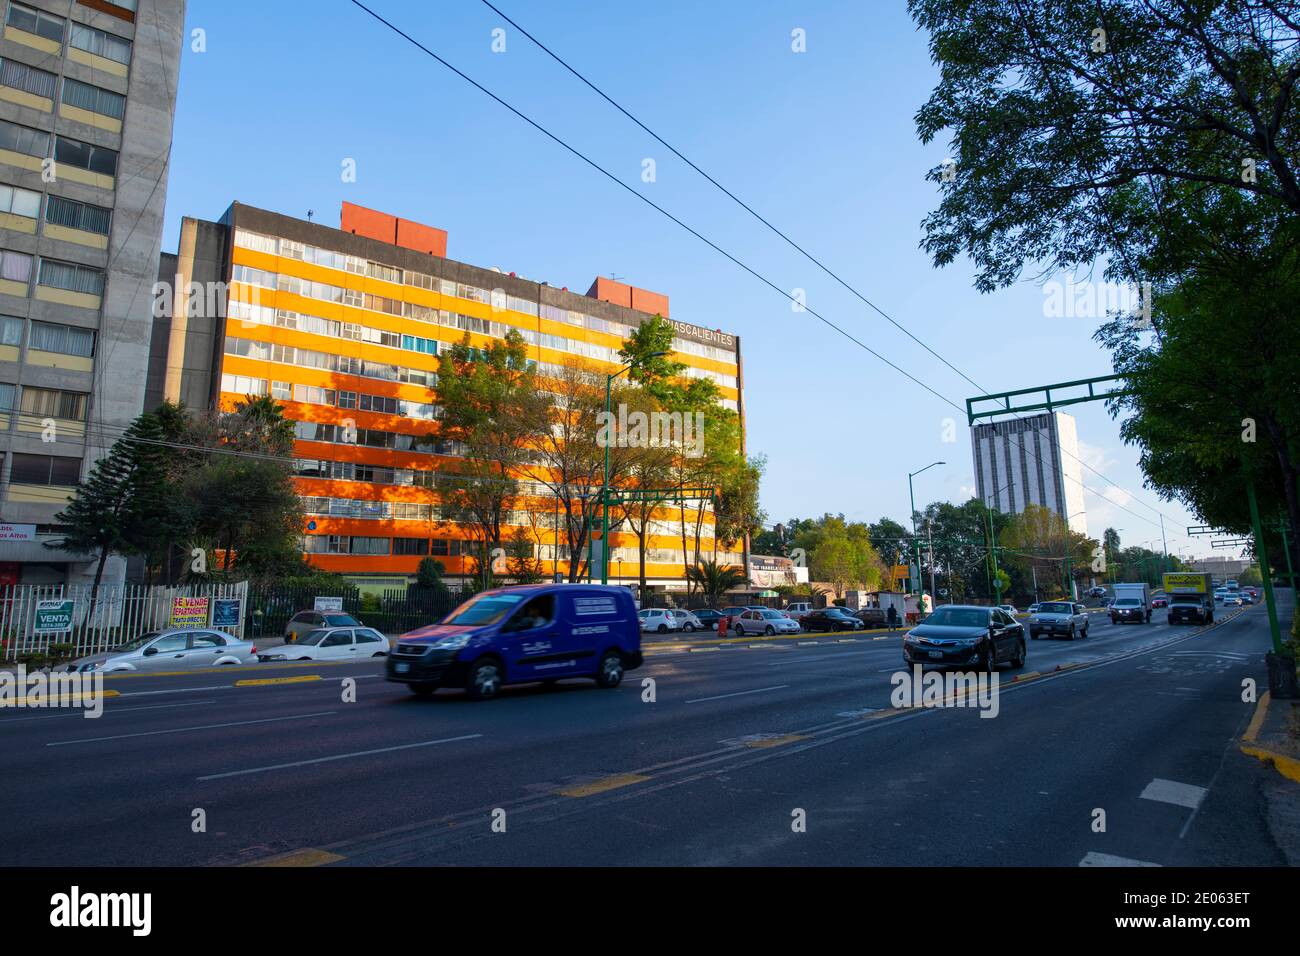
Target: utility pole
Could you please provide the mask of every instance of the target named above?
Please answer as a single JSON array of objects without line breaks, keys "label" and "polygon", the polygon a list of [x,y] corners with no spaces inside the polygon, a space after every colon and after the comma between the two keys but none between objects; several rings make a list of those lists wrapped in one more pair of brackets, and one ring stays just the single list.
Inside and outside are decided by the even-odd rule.
[{"label": "utility pole", "polygon": [[[915,472],[908,474],[909,492],[909,500],[911,507],[912,538],[918,586],[919,584],[921,571],[919,541],[916,524],[916,513],[913,489],[913,478],[932,467],[947,464],[943,461],[936,461]],[[918,596],[918,610],[919,608],[919,594]]]}]

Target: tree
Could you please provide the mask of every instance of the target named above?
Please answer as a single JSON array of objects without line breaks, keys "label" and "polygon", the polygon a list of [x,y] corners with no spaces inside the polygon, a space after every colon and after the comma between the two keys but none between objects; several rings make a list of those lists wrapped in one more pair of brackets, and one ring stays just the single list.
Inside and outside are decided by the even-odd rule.
[{"label": "tree", "polygon": [[112,552],[127,554],[138,553],[144,541],[150,540],[151,525],[166,512],[165,449],[159,444],[162,434],[157,418],[145,413],[136,419],[103,457],[94,464],[86,480],[79,484],[66,508],[55,519],[66,528],[62,547],[74,551],[99,553],[86,620],[92,620],[106,563]]},{"label": "tree", "polygon": [[686,569],[687,580],[703,595],[710,605],[717,606],[720,602],[721,596],[731,589],[748,584],[747,574],[740,567],[720,565],[708,558]]},{"label": "tree", "polygon": [[506,546],[507,564],[507,571],[517,584],[536,584],[545,580],[545,569],[536,555],[535,542],[527,530],[522,527],[516,527],[512,533]]},{"label": "tree", "polygon": [[633,330],[618,352],[624,363],[633,363],[628,373],[631,380],[645,389],[663,407],[670,408],[680,403],[680,390],[674,380],[685,371],[686,365],[672,358],[673,340],[676,334],[671,322],[657,314]]},{"label": "tree", "polygon": [[535,370],[527,358],[527,345],[520,332],[511,329],[503,340],[494,340],[485,350],[472,347],[468,332],[461,343],[441,351],[435,396],[442,413],[437,433],[428,439],[429,443],[454,442],[462,459],[455,478],[442,492],[444,517],[468,529],[477,553],[476,568],[486,588],[491,572],[489,555],[502,544],[502,529],[518,496],[518,473],[531,459],[539,442],[549,429],[548,400],[537,386]]},{"label": "tree", "polygon": [[1184,185],[1217,193],[1238,192],[1265,207],[1300,214],[1300,154],[1297,150],[1298,21],[1294,2],[1187,3],[1182,0],[1121,0],[1032,4],[1017,0],[908,0],[911,16],[930,36],[930,49],[942,78],[915,118],[920,139],[926,143],[950,130],[953,164],[930,171],[944,194],[939,208],[926,218],[924,246],[939,266],[968,254],[978,270],[977,285],[983,292],[1015,282],[1025,263],[1068,271],[1112,253],[1121,264],[1161,238],[1150,219],[1127,201],[1134,192]]}]

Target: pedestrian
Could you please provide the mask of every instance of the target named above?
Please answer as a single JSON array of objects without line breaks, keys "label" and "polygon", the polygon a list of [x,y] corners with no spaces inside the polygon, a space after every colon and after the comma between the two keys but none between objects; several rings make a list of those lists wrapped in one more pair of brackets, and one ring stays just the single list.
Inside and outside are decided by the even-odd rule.
[{"label": "pedestrian", "polygon": [[894,605],[890,605],[887,612],[887,621],[889,629],[891,632],[897,629],[898,625],[898,615],[896,607]]}]

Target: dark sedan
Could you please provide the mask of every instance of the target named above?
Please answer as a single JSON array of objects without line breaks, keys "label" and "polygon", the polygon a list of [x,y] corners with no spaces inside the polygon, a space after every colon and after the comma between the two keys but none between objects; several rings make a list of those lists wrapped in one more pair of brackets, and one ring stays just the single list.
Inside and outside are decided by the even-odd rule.
[{"label": "dark sedan", "polygon": [[720,619],[723,615],[719,611],[710,608],[695,609],[694,614],[704,627],[710,630],[717,630]]},{"label": "dark sedan", "polygon": [[838,607],[830,607],[808,612],[800,621],[805,631],[825,631],[858,630],[864,627],[863,623],[851,614]]},{"label": "dark sedan", "polygon": [[977,606],[946,605],[938,608],[923,623],[912,628],[903,638],[904,664],[937,667],[973,667],[991,673],[999,664],[1009,663],[1014,670],[1023,667],[1026,659],[1025,627],[1000,609]]}]

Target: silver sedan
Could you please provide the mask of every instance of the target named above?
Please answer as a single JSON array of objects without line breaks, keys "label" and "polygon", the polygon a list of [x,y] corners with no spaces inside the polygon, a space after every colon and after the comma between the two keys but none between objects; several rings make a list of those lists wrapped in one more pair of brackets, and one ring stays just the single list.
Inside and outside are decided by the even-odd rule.
[{"label": "silver sedan", "polygon": [[209,666],[253,663],[255,648],[251,641],[242,640],[224,632],[208,629],[170,629],[147,633],[114,649],[80,658],[67,665],[68,671],[135,672],[148,672],[168,670],[182,670]]}]

